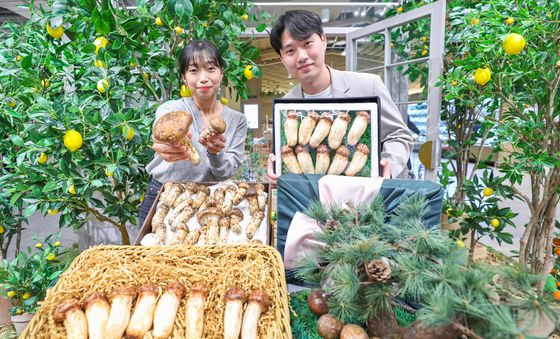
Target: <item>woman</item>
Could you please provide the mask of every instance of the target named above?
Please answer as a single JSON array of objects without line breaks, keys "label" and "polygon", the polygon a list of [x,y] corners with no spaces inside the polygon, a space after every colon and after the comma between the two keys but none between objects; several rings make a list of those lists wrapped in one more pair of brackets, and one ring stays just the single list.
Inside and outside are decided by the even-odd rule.
[{"label": "woman", "polygon": [[[152,147],[156,153],[154,160],[146,168],[152,178],[140,209],[138,225],[142,225],[153,203],[162,184],[166,182],[179,182],[194,181],[198,182],[221,181],[230,177],[237,171],[242,163],[247,129],[247,121],[245,115],[221,104],[216,97],[222,82],[224,67],[224,62],[217,48],[207,40],[196,40],[191,42],[183,49],[179,61],[181,79],[192,92],[192,97],[168,101],[163,104],[157,109],[155,121],[168,112],[179,110],[189,111],[194,118],[189,132],[194,146],[200,155],[200,163],[196,166],[189,161],[189,154],[184,146],[179,143],[171,144],[161,142],[155,139]],[[228,126],[223,134],[211,134],[199,142],[199,134],[209,125],[209,119],[214,116],[222,116]]]}]

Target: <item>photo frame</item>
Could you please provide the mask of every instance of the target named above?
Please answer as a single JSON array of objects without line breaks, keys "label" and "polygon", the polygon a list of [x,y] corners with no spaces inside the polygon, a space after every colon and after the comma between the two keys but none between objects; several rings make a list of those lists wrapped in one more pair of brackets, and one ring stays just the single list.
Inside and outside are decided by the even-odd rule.
[{"label": "photo frame", "polygon": [[380,143],[380,97],[361,97],[359,98],[299,99],[286,98],[273,100],[274,138],[274,152],[276,157],[275,172],[279,175],[287,173],[306,174],[322,174],[345,175],[368,177],[379,177]]}]

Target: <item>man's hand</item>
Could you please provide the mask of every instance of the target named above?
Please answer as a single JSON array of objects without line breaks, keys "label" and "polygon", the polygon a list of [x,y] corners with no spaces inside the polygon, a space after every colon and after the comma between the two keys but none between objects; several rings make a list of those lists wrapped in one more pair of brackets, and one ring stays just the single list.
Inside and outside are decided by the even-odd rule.
[{"label": "man's hand", "polygon": [[272,185],[276,185],[278,180],[279,176],[275,174],[274,169],[273,163],[276,159],[275,160],[275,155],[272,153],[270,153],[268,158],[267,165],[267,175],[269,180],[269,184]]},{"label": "man's hand", "polygon": [[380,160],[381,171],[381,175],[380,176],[384,178],[391,179],[392,176],[391,171],[391,166],[389,160],[385,159],[381,159],[383,160]]},{"label": "man's hand", "polygon": [[217,154],[222,151],[225,147],[226,140],[224,136],[225,135],[212,133],[200,140],[201,144],[205,147],[206,147],[209,153],[212,154]]},{"label": "man's hand", "polygon": [[[165,143],[160,141],[153,137],[154,142],[151,148],[156,152],[159,157],[168,162],[173,162],[181,160],[190,160],[190,155],[186,148],[179,142],[169,143]],[[191,138],[193,132],[188,132],[187,137]]]}]

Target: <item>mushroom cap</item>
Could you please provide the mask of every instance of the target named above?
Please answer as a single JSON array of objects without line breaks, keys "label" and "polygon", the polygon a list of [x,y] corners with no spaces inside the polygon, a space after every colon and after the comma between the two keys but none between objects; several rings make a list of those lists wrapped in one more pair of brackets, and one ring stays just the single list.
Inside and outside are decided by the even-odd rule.
[{"label": "mushroom cap", "polygon": [[138,288],[138,292],[139,296],[146,294],[151,294],[157,296],[159,293],[159,289],[157,284],[147,284],[149,285],[144,285]]},{"label": "mushroom cap", "polygon": [[207,218],[212,216],[219,217],[221,216],[221,210],[215,207],[210,207],[202,210],[198,212],[197,216],[199,221],[201,224],[205,224],[207,222],[205,222]]},{"label": "mushroom cap", "polygon": [[219,226],[222,227],[227,227],[225,228],[229,227],[230,223],[230,221],[228,217],[222,216],[219,221]]},{"label": "mushroom cap", "polygon": [[194,284],[193,284],[190,289],[189,292],[189,296],[201,295],[201,296],[205,298],[208,294],[209,288],[208,290],[208,286],[204,283],[202,282],[198,282]]},{"label": "mushroom cap", "polygon": [[297,119],[298,117],[298,115],[296,111],[295,111],[292,110],[287,112],[287,118],[290,119]]},{"label": "mushroom cap", "polygon": [[194,193],[198,191],[198,186],[197,184],[193,182],[190,182],[186,184],[186,190],[188,190],[192,193]]},{"label": "mushroom cap", "polygon": [[258,191],[262,190],[263,192],[265,188],[263,184],[261,183],[257,183],[255,186],[255,190]]},{"label": "mushroom cap", "polygon": [[200,185],[198,189],[198,192],[202,192],[207,196],[209,196],[211,191],[210,190],[208,186],[204,186]]},{"label": "mushroom cap", "polygon": [[336,155],[341,156],[348,158],[350,153],[348,148],[345,146],[341,146],[337,149],[336,154]]},{"label": "mushroom cap", "polygon": [[237,184],[239,190],[239,188],[242,188],[246,190],[250,187],[249,186],[247,182],[241,182]]},{"label": "mushroom cap", "polygon": [[319,114],[314,111],[309,111],[307,115],[307,117],[308,117],[312,119],[316,122],[320,119]]},{"label": "mushroom cap", "polygon": [[134,298],[135,298],[137,293],[137,289],[132,287],[128,287],[122,286],[113,290],[110,294],[110,298],[111,302],[114,298],[120,297],[127,296]]},{"label": "mushroom cap", "polygon": [[367,145],[363,144],[358,144],[356,148],[356,151],[362,153],[366,155],[368,155],[370,151]]},{"label": "mushroom cap", "polygon": [[165,291],[170,291],[176,295],[179,300],[180,300],[184,297],[186,293],[186,289],[182,283],[178,281],[175,281],[170,283],[165,287]]},{"label": "mushroom cap", "polygon": [[295,153],[297,154],[302,153],[309,153],[305,147],[303,146],[304,145],[298,144],[295,149]]},{"label": "mushroom cap", "polygon": [[317,153],[330,153],[330,149],[327,145],[323,144],[321,144],[316,150]]},{"label": "mushroom cap", "polygon": [[261,290],[255,290],[249,295],[248,299],[249,303],[253,302],[258,304],[261,305],[263,313],[267,311],[270,303],[270,300],[267,293],[265,291]]},{"label": "mushroom cap", "polygon": [[55,321],[60,323],[64,321],[66,313],[70,311],[76,309],[80,309],[81,311],[80,302],[76,299],[71,298],[73,299],[67,299],[62,301],[56,308],[54,312],[53,317]]},{"label": "mushroom cap", "polygon": [[369,116],[370,117],[368,112],[364,111],[359,111],[356,113],[356,117],[362,117],[366,119],[367,120],[369,120]]},{"label": "mushroom cap", "polygon": [[237,216],[241,221],[243,218],[243,214],[241,210],[237,208],[233,209],[232,209],[227,213],[228,217]]},{"label": "mushroom cap", "polygon": [[224,119],[220,116],[215,116],[211,118],[210,117],[209,123],[213,130],[217,133],[222,134],[226,129],[227,125]]},{"label": "mushroom cap", "polygon": [[289,145],[286,145],[281,148],[281,154],[284,155],[291,155],[289,154],[293,155],[294,154],[293,151]]},{"label": "mushroom cap", "polygon": [[104,293],[98,292],[93,292],[84,300],[83,304],[83,308],[86,309],[96,302],[100,301],[105,302],[109,307],[109,303],[107,298]]},{"label": "mushroom cap", "polygon": [[231,193],[235,194],[237,191],[237,186],[233,185],[230,185],[225,188],[225,194],[230,193],[231,195]]},{"label": "mushroom cap", "polygon": [[351,121],[350,120],[350,115],[346,112],[342,113],[337,116],[337,119],[341,119],[347,122]]},{"label": "mushroom cap", "polygon": [[235,300],[240,300],[244,302],[246,298],[246,295],[243,289],[239,287],[235,286],[228,289],[224,297],[226,301]]},{"label": "mushroom cap", "polygon": [[167,113],[158,119],[153,129],[153,134],[156,139],[165,142],[174,142],[179,140],[186,135],[193,121],[191,112],[185,111],[173,111],[168,113]]},{"label": "mushroom cap", "polygon": [[321,116],[320,120],[323,121],[324,121],[330,125],[332,125],[333,120],[328,112],[325,112],[321,114]]}]

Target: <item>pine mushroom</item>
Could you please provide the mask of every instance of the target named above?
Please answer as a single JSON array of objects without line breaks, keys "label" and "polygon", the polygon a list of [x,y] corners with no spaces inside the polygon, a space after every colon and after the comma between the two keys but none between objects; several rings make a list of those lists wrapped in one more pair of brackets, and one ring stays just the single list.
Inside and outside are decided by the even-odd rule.
[{"label": "pine mushroom", "polygon": [[264,211],[267,203],[267,199],[266,201],[267,196],[265,192],[265,188],[263,184],[261,183],[259,183],[255,185],[255,190],[257,194],[257,197],[259,209],[260,211]]},{"label": "pine mushroom", "polygon": [[318,147],[316,151],[316,155],[315,174],[326,174],[330,165],[330,150],[328,146],[323,144]]},{"label": "pine mushroom", "polygon": [[206,243],[211,245],[215,244],[219,239],[219,220],[221,216],[221,212],[218,208],[212,207],[199,211],[197,215],[199,222],[202,228],[206,230]]},{"label": "pine mushroom", "polygon": [[246,235],[248,239],[252,239],[261,224],[261,223],[264,218],[264,213],[260,211],[259,211],[254,215],[252,215],[252,218],[246,229]]},{"label": "pine mushroom", "polygon": [[222,244],[226,244],[228,241],[229,232],[230,224],[230,220],[227,216],[222,216],[219,220],[219,243]]},{"label": "pine mushroom", "polygon": [[256,215],[259,211],[260,210],[259,208],[258,197],[256,193],[251,193],[253,194],[248,194],[246,197],[248,202],[249,208],[249,214],[252,216]]},{"label": "pine mushroom", "polygon": [[311,157],[309,153],[305,147],[301,145],[297,145],[295,149],[296,156],[301,169],[304,174],[313,174],[316,172],[315,171]]},{"label": "pine mushroom", "polygon": [[172,207],[175,208],[182,205],[182,209],[185,205],[183,205],[183,204],[187,202],[191,196],[197,192],[198,188],[196,183],[195,183],[190,182],[185,185],[185,189],[184,190],[175,201]]},{"label": "pine mushroom", "polygon": [[297,112],[293,111],[288,111],[286,119],[284,123],[284,131],[286,139],[287,145],[292,146],[296,146],[298,139],[298,124],[299,124]]},{"label": "pine mushroom", "polygon": [[239,287],[231,287],[226,293],[224,297],[226,302],[225,306],[224,317],[224,334],[223,332],[224,339],[238,339],[241,330],[243,314],[243,309],[246,297],[243,289]]},{"label": "pine mushroom", "polygon": [[337,151],[330,166],[328,171],[327,174],[332,175],[338,175],[342,173],[345,169],[348,163],[349,152],[348,148],[344,146],[340,146],[337,150]]},{"label": "pine mushroom", "polygon": [[196,195],[193,196],[191,202],[191,206],[195,209],[199,208],[207,199],[210,195],[210,191],[209,187],[205,186],[200,186],[198,191]]},{"label": "pine mushroom", "polygon": [[167,205],[160,205],[153,216],[151,221],[152,231],[153,233],[157,228],[164,227],[165,227],[164,220],[169,211],[170,207]]},{"label": "pine mushroom", "polygon": [[169,245],[177,245],[182,244],[189,232],[188,228],[182,225],[175,229],[171,237]]},{"label": "pine mushroom", "polygon": [[244,199],[246,194],[249,187],[249,186],[246,182],[242,182],[237,185],[237,190],[234,197],[233,201],[233,205],[235,206],[239,204]]},{"label": "pine mushroom", "polygon": [[368,126],[370,122],[370,114],[365,111],[358,111],[350,129],[347,136],[347,144],[352,146],[356,145],[361,137],[364,133]]},{"label": "pine mushroom", "polygon": [[56,322],[63,323],[66,330],[67,338],[77,339],[81,338],[86,339],[88,338],[88,326],[86,316],[82,310],[79,301],[75,299],[67,299],[60,303],[55,310],[53,317]]},{"label": "pine mushroom", "polygon": [[177,281],[167,284],[164,292],[160,298],[154,311],[153,330],[153,338],[160,339],[167,338],[172,334],[177,312],[181,301],[185,295],[185,288],[183,284]]},{"label": "pine mushroom", "polygon": [[287,168],[289,172],[296,174],[302,174],[302,171],[300,166],[294,153],[289,145],[286,145],[281,148],[282,159]]},{"label": "pine mushroom", "polygon": [[311,148],[317,148],[322,142],[329,134],[332,124],[333,123],[329,113],[326,112],[322,114],[320,119],[310,139],[309,144]]},{"label": "pine mushroom", "polygon": [[179,184],[171,184],[171,186],[169,190],[166,195],[165,195],[163,200],[159,199],[162,204],[170,207],[173,206],[176,200],[181,194],[184,190],[183,185]]},{"label": "pine mushroom", "polygon": [[346,112],[345,113],[339,114],[332,124],[328,137],[328,144],[331,149],[338,149],[342,142],[343,137],[346,135],[346,131],[350,120],[350,115]]},{"label": "pine mushroom", "polygon": [[208,294],[208,288],[206,284],[202,283],[196,283],[190,288],[189,295],[186,306],[186,316],[187,320],[186,329],[186,334],[185,338],[190,338],[197,339],[202,337],[204,326],[204,315],[206,299]]},{"label": "pine mushroom", "polygon": [[158,119],[153,129],[153,134],[157,140],[169,143],[173,143],[178,141],[184,146],[185,146],[190,156],[190,160],[196,167],[200,162],[200,157],[191,140],[186,136],[193,121],[192,114],[187,111],[173,111],[164,115]]},{"label": "pine mushroom", "polygon": [[204,139],[210,135],[211,134],[222,134],[226,131],[227,125],[224,119],[220,116],[214,116],[209,119],[209,124],[200,134],[199,138],[199,142],[202,143]]},{"label": "pine mushroom", "polygon": [[258,336],[258,323],[261,315],[267,311],[270,303],[268,295],[265,291],[261,290],[257,290],[252,292],[248,299],[248,304],[243,317],[241,339],[256,339]]},{"label": "pine mushroom", "polygon": [[89,337],[91,339],[104,339],[104,333],[109,316],[111,307],[107,299],[104,294],[98,292],[94,292],[85,300],[84,304],[85,314],[87,321]]},{"label": "pine mushroom", "polygon": [[234,198],[237,191],[237,187],[233,185],[229,185],[225,190],[225,192],[223,202],[221,209],[222,212],[224,213],[231,209],[233,205]]},{"label": "pine mushroom", "polygon": [[230,229],[234,232],[238,234],[241,233],[242,229],[240,223],[244,218],[244,216],[241,210],[236,208],[236,209],[229,210],[227,214],[230,220]]},{"label": "pine mushroom", "polygon": [[105,330],[105,338],[110,339],[120,339],[124,333],[130,320],[132,304],[136,296],[136,288],[121,287],[112,291],[110,295],[111,303],[111,309]]},{"label": "pine mushroom", "polygon": [[185,238],[183,242],[183,244],[190,245],[195,245],[199,239],[200,235],[200,230],[197,229],[197,230],[190,231]]},{"label": "pine mushroom", "polygon": [[159,291],[158,286],[155,284],[141,286],[138,290],[138,298],[132,315],[126,330],[126,337],[132,339],[142,339],[144,336],[152,327]]},{"label": "pine mushroom", "polygon": [[345,172],[346,176],[353,176],[357,174],[363,167],[367,161],[370,152],[368,146],[364,144],[359,144],[356,148],[356,152],[355,152],[349,165]]},{"label": "pine mushroom", "polygon": [[308,144],[315,127],[320,118],[318,114],[314,111],[310,111],[307,115],[302,121],[299,128],[298,135],[298,140],[299,144],[304,145],[304,146]]}]

